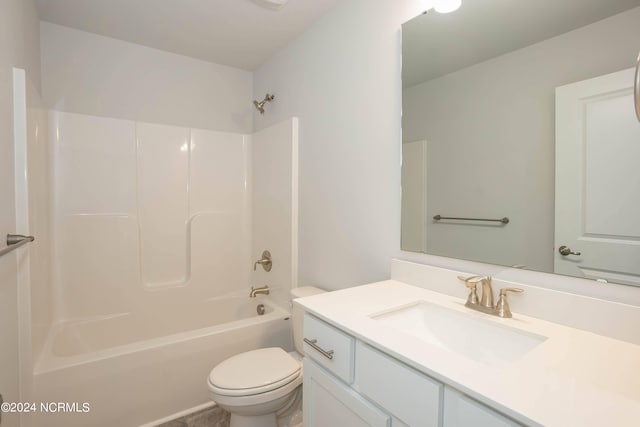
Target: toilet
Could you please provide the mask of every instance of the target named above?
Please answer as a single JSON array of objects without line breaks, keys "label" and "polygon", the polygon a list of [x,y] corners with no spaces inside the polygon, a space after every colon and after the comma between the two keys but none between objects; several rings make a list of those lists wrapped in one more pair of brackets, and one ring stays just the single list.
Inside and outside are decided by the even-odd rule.
[{"label": "toilet", "polygon": [[[278,418],[287,415],[298,406],[301,399],[303,340],[303,310],[293,307],[292,312],[293,335],[296,352],[289,353],[278,347],[258,349],[238,354],[223,361],[213,368],[208,378],[208,385],[211,399],[224,409],[231,413],[230,427],[276,427]],[[292,289],[291,294],[292,299],[313,295],[326,292],[318,288],[309,286]]]}]

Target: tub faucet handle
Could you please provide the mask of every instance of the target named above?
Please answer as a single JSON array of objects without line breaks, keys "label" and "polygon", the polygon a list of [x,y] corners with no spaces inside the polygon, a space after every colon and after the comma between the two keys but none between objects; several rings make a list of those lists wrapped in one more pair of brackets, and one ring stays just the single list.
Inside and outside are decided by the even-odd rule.
[{"label": "tub faucet handle", "polygon": [[267,272],[271,271],[272,267],[272,261],[270,252],[268,250],[264,250],[266,251],[263,251],[261,259],[257,260],[254,264],[254,271],[256,271],[257,267],[258,264],[263,265],[262,266],[266,272]]}]

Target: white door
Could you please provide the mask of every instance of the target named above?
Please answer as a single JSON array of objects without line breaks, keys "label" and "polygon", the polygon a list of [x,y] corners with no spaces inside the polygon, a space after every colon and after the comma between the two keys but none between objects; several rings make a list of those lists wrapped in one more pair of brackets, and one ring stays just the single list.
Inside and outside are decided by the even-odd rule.
[{"label": "white door", "polygon": [[443,427],[518,427],[522,425],[487,407],[463,394],[449,387],[445,387],[444,396],[444,416]]},{"label": "white door", "polygon": [[401,250],[416,252],[426,252],[426,239],[427,177],[427,142],[423,140],[402,144],[402,178],[401,185],[402,189],[401,230]]},{"label": "white door", "polygon": [[[633,95],[634,69],[630,69],[556,88],[556,183],[554,269],[556,273],[636,285],[640,286],[640,160],[640,124],[635,117]],[[564,254],[559,253],[564,245]]]}]

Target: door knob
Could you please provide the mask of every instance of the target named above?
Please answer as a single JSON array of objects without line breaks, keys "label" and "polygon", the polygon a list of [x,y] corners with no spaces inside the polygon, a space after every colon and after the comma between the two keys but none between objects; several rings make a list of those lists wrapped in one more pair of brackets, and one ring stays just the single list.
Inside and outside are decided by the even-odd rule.
[{"label": "door knob", "polygon": [[558,251],[562,256],[575,255],[581,255],[581,252],[574,252],[567,246],[563,246],[560,246]]}]

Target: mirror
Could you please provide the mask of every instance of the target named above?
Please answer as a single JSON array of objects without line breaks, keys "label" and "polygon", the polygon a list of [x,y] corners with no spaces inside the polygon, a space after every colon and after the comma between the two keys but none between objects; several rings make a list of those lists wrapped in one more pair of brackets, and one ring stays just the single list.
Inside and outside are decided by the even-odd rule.
[{"label": "mirror", "polygon": [[640,125],[635,118],[633,95],[634,71],[640,45],[640,0],[463,0],[462,7],[449,15],[430,11],[403,24],[403,88],[402,249],[416,252],[640,286],[640,168],[635,167],[640,156]]}]

